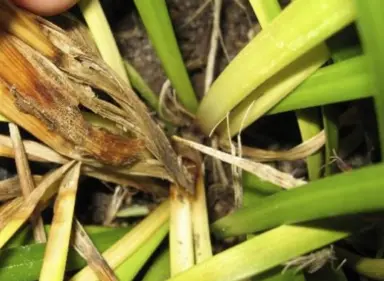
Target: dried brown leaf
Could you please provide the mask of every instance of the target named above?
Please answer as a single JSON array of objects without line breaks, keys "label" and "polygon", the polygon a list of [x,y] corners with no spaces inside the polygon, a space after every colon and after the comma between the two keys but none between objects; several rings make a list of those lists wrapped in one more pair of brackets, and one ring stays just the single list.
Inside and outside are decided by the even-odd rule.
[{"label": "dried brown leaf", "polygon": [[[10,133],[11,138],[15,152],[15,159],[17,171],[20,181],[20,185],[23,196],[26,198],[30,195],[35,188],[35,183],[30,170],[28,161],[25,150],[18,127],[14,123],[9,123],[9,127]],[[45,233],[43,221],[39,213],[35,212],[30,218],[32,225],[34,237],[35,241],[39,243],[43,243],[47,241],[46,233]]]},{"label": "dried brown leaf", "polygon": [[74,227],[74,234],[72,244],[75,250],[86,260],[89,267],[90,267],[100,280],[107,281],[118,281],[118,279],[111,268],[97,249],[79,221],[75,219],[73,229]]},{"label": "dried brown leaf", "polygon": [[73,148],[73,144],[70,143],[64,139],[64,138],[50,130],[39,120],[35,117],[31,115],[21,112],[17,107],[15,98],[11,95],[9,90],[4,83],[2,83],[0,78],[0,100],[2,101],[2,105],[0,108],[0,112],[8,118],[30,132],[36,137],[44,142],[49,146],[54,148],[56,151],[73,159],[78,159],[80,157]]},{"label": "dried brown leaf", "polygon": [[[17,38],[3,32],[0,44],[0,64],[4,67],[2,72],[0,69],[0,76],[16,99],[16,103],[20,111],[33,115],[43,122],[49,129],[64,137],[70,143],[74,144],[74,148],[82,158],[94,157],[103,162],[115,165],[130,163],[142,149],[142,141],[124,138],[94,127],[84,120],[78,107],[78,102],[71,93],[75,91],[63,73],[58,70],[49,60]],[[13,72],[4,69],[14,69],[18,73],[17,77]]]},{"label": "dried brown leaf", "polygon": [[[168,172],[174,177],[177,182],[191,191],[193,191],[192,181],[187,172],[177,160],[177,156],[164,133],[152,119],[144,103],[143,104],[126,82],[111,70],[103,61],[96,57],[92,57],[84,53],[71,42],[68,39],[65,35],[65,31],[40,18],[41,26],[54,45],[67,55],[61,56],[61,61],[56,64],[64,71],[76,81],[80,81],[84,84],[103,91],[112,97],[125,111],[124,117],[128,118],[131,125],[128,129],[132,130],[138,137],[143,137],[145,141],[147,149],[153,153],[164,165]],[[123,126],[127,126],[127,124],[115,119],[114,121]]]},{"label": "dried brown leaf", "polygon": [[[64,151],[66,156],[76,159],[87,157],[95,158],[102,162],[119,165],[131,162],[142,150],[143,141],[148,150],[158,159],[162,162],[168,172],[178,184],[193,192],[193,184],[192,179],[178,160],[177,156],[164,133],[154,122],[148,112],[146,107],[130,88],[128,84],[110,69],[94,52],[85,50],[84,43],[80,43],[79,36],[70,36],[62,29],[42,18],[25,12],[11,5],[6,1],[2,0],[4,11],[9,10],[17,16],[4,22],[12,22],[12,25],[3,24],[3,29],[17,37],[10,36],[7,32],[3,34],[0,46],[0,66],[0,76],[3,81],[2,89],[11,91],[15,98],[19,109],[37,118],[72,146],[75,152],[68,153],[68,149]],[[108,133],[93,127],[82,118],[78,109],[80,103],[100,115],[113,121],[131,131],[136,139],[130,139]],[[90,87],[103,91],[111,97],[121,108],[96,98]],[[31,39],[33,34],[38,31],[39,37],[43,37],[41,46]],[[13,73],[6,73],[5,69],[18,69],[22,75],[16,79]],[[7,117],[19,124],[13,115],[2,112]],[[32,26],[30,34],[25,28],[27,22]],[[46,50],[54,51],[53,55]],[[87,40],[85,35],[82,39]]]},{"label": "dried brown leaf", "polygon": [[[288,150],[275,151],[271,150],[267,150],[249,147],[242,145],[242,157],[249,158],[255,161],[262,162],[278,161],[285,160],[290,161],[294,160],[303,159],[311,155],[322,147],[325,143],[325,132],[321,131],[320,133],[316,135],[302,143]],[[230,147],[228,142],[222,142],[221,146],[225,151],[230,152]]]},{"label": "dried brown leaf", "polygon": [[209,155],[222,161],[235,166],[251,173],[255,175],[261,179],[272,183],[287,189],[293,188],[307,183],[303,180],[297,179],[290,174],[282,172],[270,166],[260,163],[256,162],[226,153],[201,144],[196,142],[181,138],[177,136],[173,136],[174,140],[182,144],[186,145],[199,151],[205,154]]}]

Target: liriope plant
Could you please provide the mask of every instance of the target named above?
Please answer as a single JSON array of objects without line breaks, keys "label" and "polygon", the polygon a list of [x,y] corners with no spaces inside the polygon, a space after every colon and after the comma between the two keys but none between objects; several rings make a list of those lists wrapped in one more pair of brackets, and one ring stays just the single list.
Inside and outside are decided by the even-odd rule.
[{"label": "liriope plant", "polygon": [[[202,132],[191,139],[184,138],[187,134],[169,138],[149,115],[147,106],[159,112],[160,100],[132,65],[122,59],[98,0],[83,0],[78,4],[91,33],[72,17],[66,16],[65,20],[78,28],[65,30],[46,20],[16,7],[5,0],[1,2],[0,93],[3,102],[0,122],[9,123],[11,137],[0,135],[0,156],[15,158],[19,177],[0,181],[0,200],[8,202],[0,206],[0,253],[7,257],[0,269],[0,280],[64,280],[65,273],[71,272],[71,280],[133,280],[143,275],[143,280],[314,280],[320,276],[326,280],[349,279],[326,265],[317,275],[306,274],[329,263],[340,264],[345,257],[345,266],[364,277],[383,280],[382,244],[362,242],[363,246],[377,252],[375,258],[353,250],[361,236],[379,229],[380,217],[370,214],[384,209],[381,196],[383,164],[379,164],[356,171],[349,169],[337,176],[329,166],[341,140],[339,134],[339,112],[329,104],[374,97],[380,144],[384,146],[381,103],[382,41],[378,33],[384,25],[380,12],[383,5],[380,0],[294,0],[282,12],[275,1],[250,1],[263,28],[240,52],[216,78],[201,101],[197,100],[179,49],[165,1],[134,1],[152,43],[179,101],[179,108],[196,126],[188,133]],[[120,212],[121,216],[149,215],[134,226],[127,228],[82,227],[73,212],[80,175],[89,176],[121,185],[128,185],[165,198],[170,196],[150,212]],[[322,114],[323,131],[303,137],[303,143],[287,151],[272,151],[241,145],[240,133],[262,116],[300,110],[315,112],[320,106]],[[214,158],[222,165],[231,165],[234,172],[229,184],[237,187],[243,203],[230,214],[214,222],[209,221],[206,199],[208,166],[198,152]],[[298,179],[265,163],[273,161],[291,161],[306,158],[310,183],[305,179]],[[352,46],[339,42],[338,50],[333,50],[328,39],[352,24],[357,24],[362,46]],[[42,177],[30,173],[27,160],[62,165]],[[32,223],[53,201],[54,216],[49,231],[42,225]],[[235,237],[233,245],[219,253],[215,253],[210,234],[218,241]],[[325,168],[309,159],[324,145],[326,149]],[[38,142],[22,140],[17,132],[19,126],[38,138]],[[97,97],[93,89],[101,90],[113,99],[113,104]],[[48,236],[47,244],[35,244],[37,233]],[[210,137],[219,141],[218,147],[210,147]],[[325,179],[313,175],[324,168]],[[220,1],[213,0],[216,16]],[[160,116],[170,126],[178,126]],[[344,239],[337,248],[331,245]],[[159,178],[168,182],[159,184]]]}]

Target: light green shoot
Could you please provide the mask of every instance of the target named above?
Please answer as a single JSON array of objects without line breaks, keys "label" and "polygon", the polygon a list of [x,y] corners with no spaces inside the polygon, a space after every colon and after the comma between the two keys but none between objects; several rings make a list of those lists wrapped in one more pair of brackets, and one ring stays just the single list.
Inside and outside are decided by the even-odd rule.
[{"label": "light green shoot", "polygon": [[139,12],[141,18],[148,33],[150,39],[167,75],[173,86],[180,101],[185,108],[192,113],[195,113],[197,109],[198,103],[179,49],[168,12],[165,0],[158,0],[154,1],[150,0],[134,0],[135,4]]},{"label": "light green shoot", "polygon": [[129,84],[129,80],[125,69],[124,64],[119,51],[115,40],[99,0],[81,0],[78,4],[81,10],[90,30],[92,34],[99,51],[102,57],[105,61],[115,72],[119,74],[122,79]]},{"label": "light green shoot", "polygon": [[356,15],[354,1],[350,0],[326,0],[322,1],[312,0],[297,0],[289,5],[271,24],[264,29],[241,51],[216,80],[203,100],[197,113],[197,121],[205,134],[209,135],[219,123],[223,121],[229,112],[255,89],[278,72],[333,34],[353,21]]}]

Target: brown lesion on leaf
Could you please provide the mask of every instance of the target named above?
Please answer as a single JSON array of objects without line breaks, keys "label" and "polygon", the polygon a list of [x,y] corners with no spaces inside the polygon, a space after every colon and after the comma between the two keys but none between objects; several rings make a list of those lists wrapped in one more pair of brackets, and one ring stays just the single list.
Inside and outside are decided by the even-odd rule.
[{"label": "brown lesion on leaf", "polygon": [[84,119],[78,107],[78,101],[70,94],[75,90],[60,72],[55,67],[52,63],[19,40],[6,33],[0,33],[0,75],[7,86],[10,94],[14,96],[16,104],[20,111],[34,116],[43,122],[47,127],[75,145],[76,150],[84,157],[91,157],[108,164],[119,165],[131,163],[138,158],[140,153],[144,150],[144,142],[139,139],[131,139],[113,134],[105,130],[94,127]]},{"label": "brown lesion on leaf", "polygon": [[144,151],[145,147],[145,143],[144,140],[136,139],[129,139],[116,135],[108,133],[102,129],[98,129],[92,128],[88,133],[87,141],[91,141],[90,147],[92,147],[94,155],[101,161],[106,160],[112,165],[129,164],[133,163],[140,158],[140,152]]}]

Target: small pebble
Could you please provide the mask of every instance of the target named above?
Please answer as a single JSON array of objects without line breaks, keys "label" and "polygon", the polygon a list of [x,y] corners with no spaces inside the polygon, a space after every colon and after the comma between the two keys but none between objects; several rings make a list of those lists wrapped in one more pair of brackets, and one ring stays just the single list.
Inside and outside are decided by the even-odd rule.
[{"label": "small pebble", "polygon": [[5,169],[1,167],[0,168],[0,180],[2,180],[6,179],[10,177],[9,172]]}]

